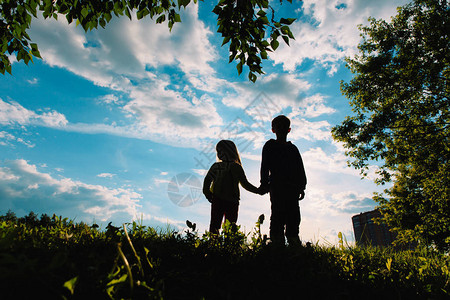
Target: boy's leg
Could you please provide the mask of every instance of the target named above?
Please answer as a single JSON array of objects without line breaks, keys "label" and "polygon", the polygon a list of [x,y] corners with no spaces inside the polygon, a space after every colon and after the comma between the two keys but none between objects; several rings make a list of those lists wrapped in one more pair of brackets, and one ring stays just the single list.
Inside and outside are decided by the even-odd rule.
[{"label": "boy's leg", "polygon": [[272,242],[277,243],[284,244],[284,224],[283,220],[282,215],[273,210],[272,211],[270,221],[270,227],[269,231],[270,239]]},{"label": "boy's leg", "polygon": [[210,226],[209,230],[211,233],[218,234],[221,227],[222,220],[224,215],[223,205],[222,204],[222,200],[216,197],[213,197],[211,207],[211,215]]},{"label": "boy's leg", "polygon": [[286,230],[286,236],[290,244],[300,244],[299,233],[299,228],[301,220],[300,209],[298,199],[298,194],[294,193],[290,195],[288,203],[289,203],[287,211]]},{"label": "boy's leg", "polygon": [[285,216],[286,214],[284,202],[283,195],[278,192],[278,191],[271,189],[270,193],[271,207],[270,227],[269,230],[270,238],[272,242],[280,243],[284,244],[284,230],[286,222],[285,221]]}]

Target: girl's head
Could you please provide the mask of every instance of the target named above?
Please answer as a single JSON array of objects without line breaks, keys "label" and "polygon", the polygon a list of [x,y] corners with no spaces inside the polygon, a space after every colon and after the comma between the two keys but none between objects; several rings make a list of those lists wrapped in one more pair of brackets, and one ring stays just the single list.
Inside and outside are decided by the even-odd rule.
[{"label": "girl's head", "polygon": [[216,146],[217,155],[219,159],[219,160],[223,161],[234,162],[241,164],[241,162],[239,154],[236,145],[230,140],[220,140]]}]

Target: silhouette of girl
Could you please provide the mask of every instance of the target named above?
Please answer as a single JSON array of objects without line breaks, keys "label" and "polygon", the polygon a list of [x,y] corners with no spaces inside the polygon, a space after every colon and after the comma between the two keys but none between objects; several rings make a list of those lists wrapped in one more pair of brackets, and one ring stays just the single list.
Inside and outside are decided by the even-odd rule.
[{"label": "silhouette of girl", "polygon": [[259,193],[259,189],[247,181],[244,170],[243,170],[239,154],[236,146],[231,140],[221,140],[216,146],[217,155],[219,162],[214,163],[210,168],[204,180],[203,188],[203,192],[205,196],[211,204],[211,218],[209,232],[217,234],[222,224],[223,217],[232,223],[236,223],[238,216],[238,211],[240,196],[239,187],[239,183],[247,190],[254,193]]}]

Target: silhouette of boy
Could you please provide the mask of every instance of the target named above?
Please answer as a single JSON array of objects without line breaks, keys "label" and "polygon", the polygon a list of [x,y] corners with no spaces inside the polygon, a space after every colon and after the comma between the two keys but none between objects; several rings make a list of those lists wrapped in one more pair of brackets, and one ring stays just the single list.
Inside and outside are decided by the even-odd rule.
[{"label": "silhouette of boy", "polygon": [[261,194],[270,192],[271,209],[270,228],[270,238],[272,242],[284,244],[285,236],[290,244],[300,244],[299,234],[300,216],[299,200],[303,199],[305,195],[306,180],[306,176],[301,156],[297,147],[289,141],[287,141],[287,135],[290,131],[290,121],[285,115],[279,115],[272,120],[272,130],[276,135],[276,140],[271,139],[265,143],[262,152],[262,159],[260,172],[261,178],[261,183],[260,190]]}]

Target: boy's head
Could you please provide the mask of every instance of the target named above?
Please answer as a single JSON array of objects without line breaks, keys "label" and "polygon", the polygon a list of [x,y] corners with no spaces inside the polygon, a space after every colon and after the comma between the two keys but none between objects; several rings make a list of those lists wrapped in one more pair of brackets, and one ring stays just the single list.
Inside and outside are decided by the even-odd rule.
[{"label": "boy's head", "polygon": [[272,130],[275,134],[280,135],[287,135],[290,131],[290,119],[283,115],[279,115],[272,120]]}]

